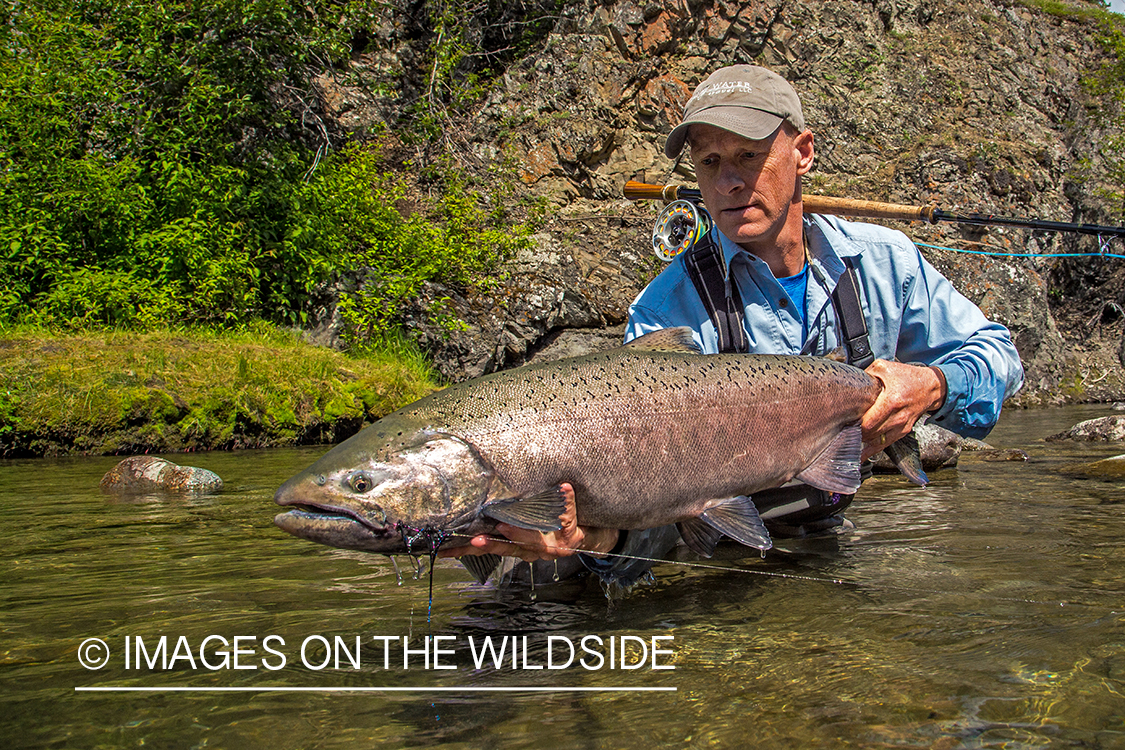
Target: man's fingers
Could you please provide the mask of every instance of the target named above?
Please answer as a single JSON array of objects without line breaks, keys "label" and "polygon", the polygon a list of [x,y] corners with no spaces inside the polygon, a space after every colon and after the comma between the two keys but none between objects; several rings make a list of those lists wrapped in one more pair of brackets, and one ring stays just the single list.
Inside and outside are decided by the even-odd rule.
[{"label": "man's fingers", "polygon": [[516,557],[529,562],[541,559],[553,559],[572,554],[578,550],[584,536],[582,529],[578,526],[575,493],[570,483],[561,483],[560,488],[564,495],[565,510],[558,516],[563,526],[560,530],[547,533],[522,528],[503,523],[497,524],[495,534],[475,536],[471,539],[469,545],[443,549],[437,554],[441,557],[454,557],[491,554]]},{"label": "man's fingers", "polygon": [[483,535],[471,538],[469,545],[440,549],[436,555],[440,558],[447,558],[460,557],[468,555],[477,556],[489,554],[496,554],[500,555],[509,554],[510,545],[502,540],[495,540]]}]

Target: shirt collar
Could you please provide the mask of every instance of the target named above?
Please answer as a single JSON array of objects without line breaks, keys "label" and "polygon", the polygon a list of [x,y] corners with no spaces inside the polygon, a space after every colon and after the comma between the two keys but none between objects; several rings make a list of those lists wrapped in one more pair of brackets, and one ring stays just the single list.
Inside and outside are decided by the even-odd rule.
[{"label": "shirt collar", "polygon": [[823,216],[818,214],[804,214],[803,220],[810,256],[820,262],[832,279],[836,280],[846,270],[843,259],[858,257],[862,252],[862,247],[845,234],[839,231],[837,227]]},{"label": "shirt collar", "polygon": [[[808,250],[812,259],[819,262],[834,282],[843,273],[845,268],[842,258],[856,257],[862,253],[862,248],[841,232],[822,215],[805,213],[803,217],[803,222],[808,244]],[[729,270],[734,259],[741,254],[751,265],[759,264],[766,265],[761,259],[745,251],[715,227],[713,231],[719,236],[725,266],[729,277]]]}]

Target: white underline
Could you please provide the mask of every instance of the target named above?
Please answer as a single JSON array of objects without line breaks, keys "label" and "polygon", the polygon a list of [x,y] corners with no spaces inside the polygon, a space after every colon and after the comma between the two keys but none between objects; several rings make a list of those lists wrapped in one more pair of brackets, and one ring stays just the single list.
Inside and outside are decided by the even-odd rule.
[{"label": "white underline", "polygon": [[420,692],[564,692],[675,692],[679,689],[675,687],[473,687],[469,686],[459,687],[296,687],[269,686],[265,687],[133,687],[92,686],[74,688],[75,692]]}]

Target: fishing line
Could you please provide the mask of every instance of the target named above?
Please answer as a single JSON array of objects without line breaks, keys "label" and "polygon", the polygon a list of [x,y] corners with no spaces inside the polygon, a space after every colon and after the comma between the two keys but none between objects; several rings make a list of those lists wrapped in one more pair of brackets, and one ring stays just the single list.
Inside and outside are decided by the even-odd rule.
[{"label": "fishing line", "polygon": [[[703,569],[711,571],[738,573],[799,581],[857,587],[875,587],[885,590],[915,594],[916,593],[939,594],[951,597],[955,593],[947,590],[900,586],[889,584],[878,584],[868,581],[857,581],[840,578],[829,578],[809,575],[756,570],[702,562],[679,561],[616,553],[606,553],[608,557]],[[1064,607],[1069,606],[1095,607],[1105,609],[1104,605],[1100,605],[1061,600],[1039,600],[1026,598],[985,595],[973,592],[989,601],[1004,602]],[[485,536],[490,541],[503,542],[520,546],[508,538]],[[571,552],[589,552],[565,547],[555,547],[555,549]],[[1110,614],[1116,614],[1118,610],[1110,610]]]},{"label": "fishing line", "polygon": [[1017,253],[1005,251],[991,251],[960,249],[918,242],[914,242],[916,246],[944,250],[957,253],[993,256],[1027,258],[1068,258],[1091,257],[1125,259],[1125,255],[1109,253]]}]

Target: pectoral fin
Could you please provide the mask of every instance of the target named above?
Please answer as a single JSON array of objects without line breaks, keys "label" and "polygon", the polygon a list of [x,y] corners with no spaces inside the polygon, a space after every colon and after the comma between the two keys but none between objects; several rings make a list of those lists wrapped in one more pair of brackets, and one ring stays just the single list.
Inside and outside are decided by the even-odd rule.
[{"label": "pectoral fin", "polygon": [[748,496],[738,496],[721,502],[705,511],[699,517],[678,523],[681,536],[692,550],[705,557],[711,557],[720,538],[725,535],[742,544],[762,550],[772,549],[772,540],[753,503]]},{"label": "pectoral fin", "polygon": [[490,501],[482,507],[481,514],[498,521],[522,528],[535,530],[543,532],[559,530],[563,527],[559,517],[566,510],[565,495],[559,486],[524,498],[509,498]]},{"label": "pectoral fin", "polygon": [[860,463],[862,452],[862,429],[857,423],[842,430],[836,437],[813,462],[796,476],[799,481],[825,491],[846,494],[854,494],[861,484]]},{"label": "pectoral fin", "polygon": [[501,557],[497,555],[489,554],[483,555],[467,555],[456,558],[474,577],[480,584],[484,584],[501,561]]}]

